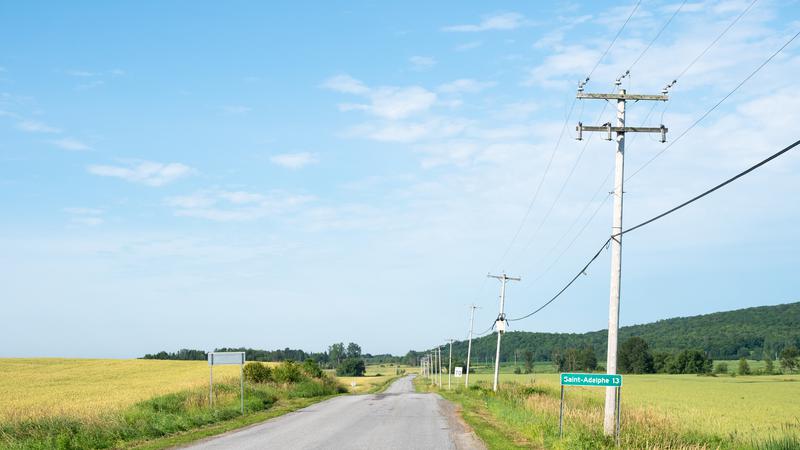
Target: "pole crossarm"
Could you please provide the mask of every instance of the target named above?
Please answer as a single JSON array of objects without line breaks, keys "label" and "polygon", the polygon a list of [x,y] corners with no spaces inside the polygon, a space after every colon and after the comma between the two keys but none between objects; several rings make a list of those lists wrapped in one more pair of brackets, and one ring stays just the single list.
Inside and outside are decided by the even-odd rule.
[{"label": "pole crossarm", "polygon": [[627,127],[605,126],[587,126],[580,123],[576,127],[576,131],[603,132],[608,131],[620,133],[633,132],[656,133],[666,132],[670,130],[665,127]]},{"label": "pole crossarm", "polygon": [[667,101],[669,96],[665,95],[636,94],[618,93],[611,93],[607,94],[601,93],[590,93],[578,92],[576,96],[577,99],[593,99],[616,100],[623,100],[638,101],[642,100],[659,101]]}]

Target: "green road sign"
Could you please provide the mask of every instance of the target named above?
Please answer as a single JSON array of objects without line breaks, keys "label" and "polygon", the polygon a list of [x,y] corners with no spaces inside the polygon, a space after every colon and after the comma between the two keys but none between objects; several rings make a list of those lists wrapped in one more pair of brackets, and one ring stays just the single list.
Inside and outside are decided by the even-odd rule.
[{"label": "green road sign", "polygon": [[622,375],[600,374],[570,373],[562,373],[560,377],[562,387],[563,386],[585,386],[608,387],[618,387],[622,386]]}]

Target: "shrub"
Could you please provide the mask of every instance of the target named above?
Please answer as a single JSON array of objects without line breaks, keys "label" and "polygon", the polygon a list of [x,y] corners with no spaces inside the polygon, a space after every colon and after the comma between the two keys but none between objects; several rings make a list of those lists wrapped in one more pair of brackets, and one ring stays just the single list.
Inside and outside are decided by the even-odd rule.
[{"label": "shrub", "polygon": [[250,383],[265,383],[272,380],[272,371],[269,366],[263,364],[258,362],[249,362],[244,367],[243,372],[245,380]]},{"label": "shrub", "polygon": [[366,370],[365,364],[363,360],[356,358],[345,358],[336,370],[336,376],[363,376]]},{"label": "shrub", "polygon": [[286,361],[272,369],[272,377],[275,382],[282,383],[295,383],[301,381],[305,378],[299,365],[292,361]]},{"label": "shrub", "polygon": [[728,372],[728,367],[727,363],[723,362],[719,362],[714,369],[714,373],[717,374],[727,374]]},{"label": "shrub", "polygon": [[306,375],[313,378],[321,378],[323,374],[322,370],[317,362],[310,358],[308,358],[303,362],[302,366],[302,370],[304,373]]},{"label": "shrub", "polygon": [[747,358],[742,357],[739,361],[738,370],[738,374],[741,375],[749,375],[751,372],[749,365],[746,359]]},{"label": "shrub", "polygon": [[518,366],[514,368],[514,374],[521,374],[522,372],[521,368]]}]

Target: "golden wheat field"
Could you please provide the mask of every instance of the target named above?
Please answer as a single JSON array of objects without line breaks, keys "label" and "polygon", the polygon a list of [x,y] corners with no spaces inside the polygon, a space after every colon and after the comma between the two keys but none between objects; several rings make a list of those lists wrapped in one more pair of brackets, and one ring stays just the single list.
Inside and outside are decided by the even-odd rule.
[{"label": "golden wheat field", "polygon": [[[0,420],[8,420],[60,415],[88,418],[95,417],[104,412],[119,409],[154,396],[200,386],[207,386],[209,378],[209,367],[205,361],[124,360],[113,359],[10,358],[0,360]],[[217,366],[214,370],[215,380],[239,375],[239,366]]]}]

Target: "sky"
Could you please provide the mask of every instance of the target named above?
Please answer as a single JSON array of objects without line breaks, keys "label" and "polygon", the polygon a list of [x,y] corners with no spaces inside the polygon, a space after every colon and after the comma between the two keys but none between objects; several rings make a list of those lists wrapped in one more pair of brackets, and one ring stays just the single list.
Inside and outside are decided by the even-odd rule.
[{"label": "sky", "polygon": [[[621,86],[631,93],[655,94],[676,77],[667,103],[628,103],[627,124],[669,128],[666,145],[650,134],[627,136],[624,224],[629,227],[684,201],[797,140],[800,40],[793,42],[695,127],[689,127],[800,29],[800,3],[760,0],[703,55],[703,51],[752,1],[643,1],[605,55],[635,2],[188,2],[6,2],[0,8],[0,293],[3,308],[0,356],[135,357],[165,349],[230,347],[326,349],[331,342],[358,342],[366,352],[401,354],[467,336],[470,304],[477,303],[475,333],[486,330],[498,314],[499,283],[485,275],[504,271],[523,280],[507,285],[506,312],[512,319],[536,309],[570,280],[610,235],[614,143],[588,133],[575,141],[575,125],[612,122],[614,105],[574,99],[578,82],[591,73],[586,92],[613,92],[615,79],[630,69]],[[748,307],[798,301],[800,154],[794,150],[726,188],[624,238],[620,325]],[[610,253],[606,251],[557,301],[531,318],[511,323],[510,331],[584,332],[608,327]],[[688,128],[688,132],[641,170],[636,171]]]}]

